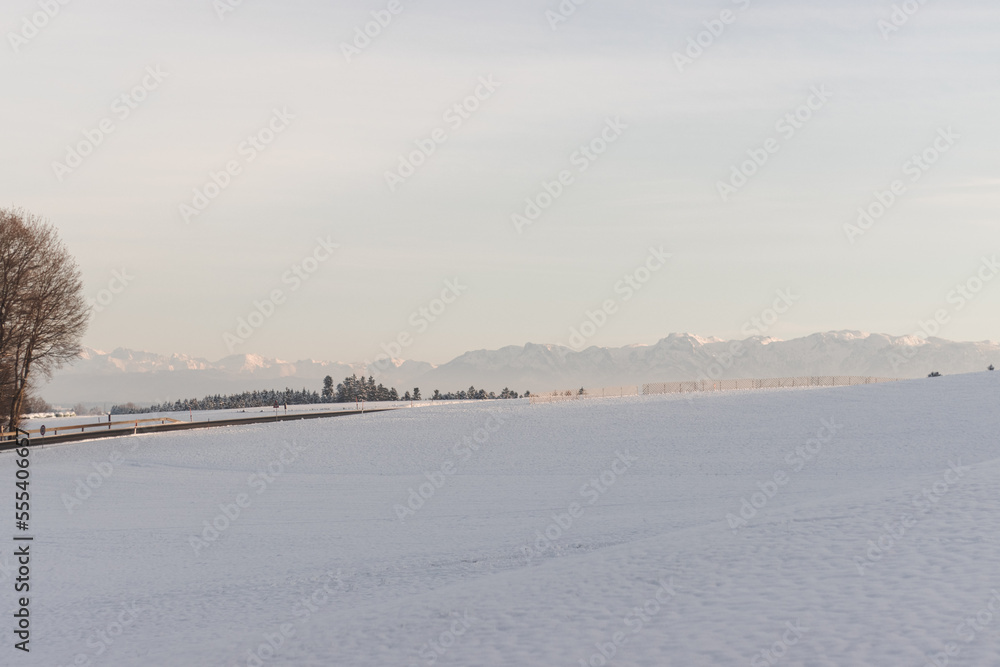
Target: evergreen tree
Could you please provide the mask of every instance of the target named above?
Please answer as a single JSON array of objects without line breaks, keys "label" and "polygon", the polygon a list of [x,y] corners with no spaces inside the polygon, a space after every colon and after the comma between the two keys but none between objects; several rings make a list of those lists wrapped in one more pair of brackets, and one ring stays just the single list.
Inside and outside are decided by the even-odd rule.
[{"label": "evergreen tree", "polygon": [[[383,401],[400,401],[398,390],[376,383],[372,376],[359,378],[355,373],[334,387],[332,377],[324,377],[322,393],[304,387],[298,391],[287,387],[282,390],[254,390],[231,395],[214,394],[200,398],[181,399],[145,407],[136,406],[133,402],[111,406],[111,414],[138,414],[154,412],[181,412],[191,410],[240,409],[270,407],[276,402],[280,405],[318,404],[328,402]],[[519,398],[518,393],[505,387],[500,395],[470,386],[467,390],[443,393],[435,389],[430,400],[483,400]],[[403,400],[422,400],[419,388],[404,393]]]}]

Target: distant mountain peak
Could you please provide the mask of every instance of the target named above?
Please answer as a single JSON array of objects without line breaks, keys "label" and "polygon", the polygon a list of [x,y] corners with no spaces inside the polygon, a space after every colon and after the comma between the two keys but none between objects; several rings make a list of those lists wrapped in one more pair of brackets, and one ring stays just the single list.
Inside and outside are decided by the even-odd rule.
[{"label": "distant mountain peak", "polygon": [[946,374],[975,371],[1000,362],[1000,345],[991,341],[964,342],[843,330],[817,333],[789,340],[757,335],[740,341],[742,353],[732,354],[733,342],[686,333],[671,333],[654,344],[635,344],[618,347],[589,346],[578,351],[558,344],[528,343],[466,352],[439,367],[425,362],[394,358],[389,365],[308,360],[290,362],[253,353],[231,355],[214,362],[177,353],[169,356],[118,347],[110,353],[87,347],[73,365],[62,370],[41,391],[46,400],[70,405],[76,401],[149,402],[266,388],[309,387],[319,391],[323,378],[329,374],[337,382],[353,374],[374,376],[378,382],[404,390],[417,386],[428,396],[436,389],[450,391],[474,385],[495,392],[506,386],[521,392],[700,379],[711,371],[714,377],[737,378],[824,375],[865,375],[887,377],[923,377],[933,370]]}]

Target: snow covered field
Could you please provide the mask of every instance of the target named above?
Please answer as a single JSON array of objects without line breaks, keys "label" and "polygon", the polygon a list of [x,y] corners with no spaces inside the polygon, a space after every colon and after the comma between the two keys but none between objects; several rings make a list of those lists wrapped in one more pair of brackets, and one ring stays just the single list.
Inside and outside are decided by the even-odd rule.
[{"label": "snow covered field", "polygon": [[[982,373],[871,386],[596,400],[532,406],[521,400],[435,406],[354,417],[101,440],[33,450],[32,650],[29,656],[13,650],[9,628],[0,663],[32,665],[403,665],[998,665],[1000,655],[1000,373]],[[10,538],[0,540],[3,609],[13,606]],[[0,481],[12,506],[13,454],[0,453]]]}]

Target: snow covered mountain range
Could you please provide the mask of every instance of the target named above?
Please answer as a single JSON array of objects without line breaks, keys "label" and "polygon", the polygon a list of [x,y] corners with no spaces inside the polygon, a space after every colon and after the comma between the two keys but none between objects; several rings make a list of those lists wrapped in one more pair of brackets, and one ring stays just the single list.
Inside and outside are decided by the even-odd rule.
[{"label": "snow covered mountain range", "polygon": [[418,386],[427,397],[436,389],[446,391],[475,386],[498,392],[506,386],[519,392],[688,380],[703,378],[756,378],[817,375],[863,375],[904,378],[923,377],[933,370],[946,374],[979,371],[1000,361],[1000,344],[993,342],[955,342],[942,339],[842,331],[816,334],[786,341],[761,336],[733,342],[674,333],[654,344],[613,348],[591,347],[578,351],[558,345],[531,344],[468,352],[439,367],[425,362],[396,360],[384,370],[364,364],[306,360],[291,362],[248,354],[232,355],[215,362],[179,354],[168,356],[119,348],[109,353],[87,348],[76,363],[59,371],[38,393],[49,402],[65,405],[76,403],[153,402],[266,388],[304,387],[320,391],[323,377],[330,375],[338,382],[353,373],[375,376],[378,381],[403,391]]}]

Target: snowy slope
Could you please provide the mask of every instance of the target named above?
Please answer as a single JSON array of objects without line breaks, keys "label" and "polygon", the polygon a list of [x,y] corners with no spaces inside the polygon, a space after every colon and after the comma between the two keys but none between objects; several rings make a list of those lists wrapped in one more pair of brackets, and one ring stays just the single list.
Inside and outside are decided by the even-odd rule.
[{"label": "snowy slope", "polygon": [[339,381],[350,374],[374,375],[379,381],[403,391],[418,386],[429,396],[434,388],[449,392],[473,385],[498,392],[505,386],[522,393],[529,390],[540,394],[554,389],[695,380],[707,377],[714,364],[713,378],[749,378],[824,375],[854,375],[909,378],[923,377],[935,370],[946,374],[976,372],[1000,361],[1000,345],[990,342],[969,343],[845,331],[816,334],[788,341],[759,337],[734,342],[674,333],[652,345],[632,345],[619,348],[590,347],[579,351],[556,345],[531,344],[468,352],[439,367],[425,362],[396,360],[384,367],[308,360],[289,362],[248,354],[234,355],[215,362],[175,354],[169,357],[122,349],[107,353],[87,348],[81,360],[61,371],[40,391],[46,400],[68,406],[80,401],[87,403],[154,403],[219,393],[234,393],[261,388],[306,387],[319,389],[326,374]]},{"label": "snowy slope", "polygon": [[[984,373],[889,384],[838,388],[599,400],[529,406],[523,401],[440,406],[347,418],[128,438],[41,449],[32,453],[35,476],[34,647],[15,664],[174,665],[597,665],[613,651],[612,665],[918,665],[952,643],[951,664],[1000,665],[1000,617],[959,626],[992,603],[1000,562],[999,374]],[[64,502],[86,487],[88,473],[96,489],[69,512]],[[411,514],[400,509],[421,489],[429,498]],[[11,454],[0,454],[0,479],[13,479]],[[10,566],[9,542],[0,542],[0,565]],[[225,530],[204,532],[206,520]],[[136,607],[135,621],[122,605]]]}]

